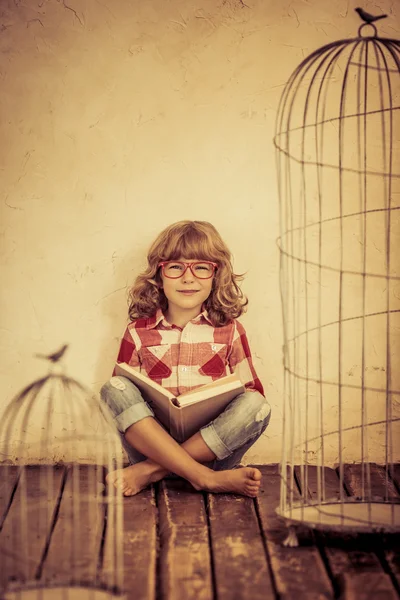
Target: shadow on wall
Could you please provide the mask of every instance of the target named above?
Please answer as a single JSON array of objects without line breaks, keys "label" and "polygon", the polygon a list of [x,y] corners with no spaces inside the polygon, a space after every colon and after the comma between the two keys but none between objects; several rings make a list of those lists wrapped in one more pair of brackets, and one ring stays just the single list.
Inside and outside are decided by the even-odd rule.
[{"label": "shadow on wall", "polygon": [[101,316],[103,320],[105,333],[97,349],[97,358],[94,374],[93,388],[98,393],[103,385],[111,376],[122,336],[129,320],[128,309],[128,297],[129,289],[133,284],[137,275],[144,267],[147,248],[137,246],[129,253],[121,258],[115,251],[111,259],[113,263],[113,279],[108,281],[104,289],[104,294],[98,301],[101,305]]}]

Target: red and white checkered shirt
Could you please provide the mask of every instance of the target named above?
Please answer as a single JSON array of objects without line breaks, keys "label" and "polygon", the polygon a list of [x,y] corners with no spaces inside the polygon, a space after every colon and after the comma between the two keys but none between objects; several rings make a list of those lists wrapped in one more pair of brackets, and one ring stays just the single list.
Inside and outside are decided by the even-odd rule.
[{"label": "red and white checkered shirt", "polygon": [[121,342],[117,362],[125,362],[155,381],[176,396],[218,379],[230,373],[236,372],[247,390],[258,391],[264,396],[263,387],[255,371],[245,330],[242,324],[234,320],[221,327],[213,327],[205,311],[189,322],[182,328],[168,323],[160,308],[154,316],[147,318],[141,318],[131,322],[127,327]]}]

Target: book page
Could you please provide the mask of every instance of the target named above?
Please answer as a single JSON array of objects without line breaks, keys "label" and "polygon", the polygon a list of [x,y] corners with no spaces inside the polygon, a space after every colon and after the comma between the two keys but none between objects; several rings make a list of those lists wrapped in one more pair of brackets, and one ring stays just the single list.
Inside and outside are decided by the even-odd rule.
[{"label": "book page", "polygon": [[245,389],[238,376],[234,373],[221,378],[211,383],[206,384],[188,392],[185,392],[177,397],[177,402],[173,402],[181,407],[208,399],[209,398],[217,397],[225,392],[237,389],[238,394]]},{"label": "book page", "polygon": [[163,396],[173,401],[176,397],[160,385],[138,371],[126,363],[116,363],[115,368],[115,372],[119,375],[125,376],[133,381],[137,383],[138,386],[141,390],[141,384],[147,389],[151,388]]},{"label": "book page", "polygon": [[177,441],[182,442],[221,413],[233,398],[245,391],[245,388],[236,374],[229,375],[185,393],[176,398],[167,390],[125,363],[116,363],[115,368],[115,374],[129,378],[138,387],[146,401],[153,410],[156,417],[167,429]]},{"label": "book page", "polygon": [[234,373],[227,375],[222,377],[212,382],[202,385],[200,385],[194,389],[183,393],[178,396],[178,398],[183,398],[200,390],[204,390],[205,391],[211,388],[215,389],[228,383],[232,381],[240,381],[239,377]]},{"label": "book page", "polygon": [[[197,399],[179,408],[172,405],[170,412],[170,431],[172,436],[178,441],[182,443],[201,428],[209,423],[213,420],[226,408],[230,401],[237,397],[244,389],[243,385],[230,390],[225,389],[238,384],[232,381],[230,385],[218,387],[218,393],[209,398]],[[190,394],[186,397],[190,398],[192,394]]]},{"label": "book page", "polygon": [[140,373],[130,366],[125,363],[117,363],[115,366],[115,373],[128,378],[135,384],[142,394],[143,397],[153,411],[158,420],[169,430],[170,425],[170,409],[175,398],[170,392],[146,376]]}]

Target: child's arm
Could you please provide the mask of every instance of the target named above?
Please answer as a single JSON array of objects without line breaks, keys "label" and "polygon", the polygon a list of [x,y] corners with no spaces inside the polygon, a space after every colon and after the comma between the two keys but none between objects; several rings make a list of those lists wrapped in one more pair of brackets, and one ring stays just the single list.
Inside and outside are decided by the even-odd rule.
[{"label": "child's arm", "polygon": [[124,362],[135,368],[140,369],[140,362],[137,350],[133,339],[130,332],[129,327],[127,327],[121,341],[118,355],[116,363]]},{"label": "child's arm", "polygon": [[258,391],[264,396],[265,396],[262,384],[255,371],[252,360],[251,353],[245,330],[242,324],[235,320],[234,325],[235,329],[234,330],[231,350],[228,356],[228,362],[231,373],[236,372],[239,376],[247,391]]}]

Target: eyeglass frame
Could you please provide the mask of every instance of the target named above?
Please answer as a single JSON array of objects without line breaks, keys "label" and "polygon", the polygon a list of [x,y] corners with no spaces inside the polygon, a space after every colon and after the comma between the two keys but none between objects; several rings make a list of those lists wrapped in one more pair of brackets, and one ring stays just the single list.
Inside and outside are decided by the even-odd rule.
[{"label": "eyeglass frame", "polygon": [[[169,261],[162,261],[158,263],[158,267],[161,267],[163,272],[164,276],[170,279],[178,279],[184,276],[188,268],[189,268],[192,274],[196,279],[205,280],[211,279],[215,273],[218,268],[218,264],[214,262],[210,261],[195,261],[190,263],[186,263],[182,261],[167,260]],[[204,264],[204,263],[213,265],[213,270],[212,274],[208,277],[204,277],[202,278],[197,276],[193,271],[192,267],[197,264]],[[184,265],[184,272],[177,277],[172,277],[165,274],[164,266],[169,263],[175,263]]]}]

